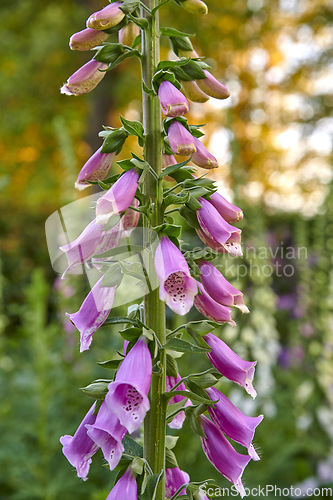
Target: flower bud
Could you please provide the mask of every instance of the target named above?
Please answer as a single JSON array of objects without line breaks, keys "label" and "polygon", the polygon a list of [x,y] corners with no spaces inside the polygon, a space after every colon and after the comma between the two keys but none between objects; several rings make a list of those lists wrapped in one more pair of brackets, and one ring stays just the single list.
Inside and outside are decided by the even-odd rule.
[{"label": "flower bud", "polygon": [[86,25],[90,28],[97,30],[105,30],[111,28],[115,26],[121,22],[125,16],[124,12],[119,8],[123,3],[119,1],[110,4],[101,10],[94,13],[88,18]]},{"label": "flower bud", "polygon": [[207,102],[209,100],[209,96],[202,91],[198,86],[196,82],[196,81],[191,80],[193,81],[183,81],[181,82],[182,86],[182,89],[186,97],[192,101],[192,102],[201,103]]},{"label": "flower bud", "polygon": [[211,154],[201,142],[198,138],[194,138],[196,150],[192,157],[192,160],[194,164],[202,168],[209,169],[216,168],[218,167],[218,163],[216,158]]},{"label": "flower bud", "polygon": [[194,142],[194,138],[191,134],[180,122],[175,120],[170,126],[168,130],[168,137],[170,146],[172,150],[175,154],[182,155],[190,155],[196,151],[195,143]]},{"label": "flower bud", "polygon": [[105,179],[109,171],[113,161],[116,154],[115,152],[107,154],[101,152],[102,146],[91,156],[82,168],[78,176],[75,186],[78,190],[82,190],[90,185],[88,181],[94,181],[101,180]]},{"label": "flower bud", "polygon": [[69,45],[72,51],[73,50],[86,51],[91,49],[101,44],[107,39],[109,35],[103,31],[99,31],[89,28],[87,28],[79,32],[73,34],[70,39]]},{"label": "flower bud", "polygon": [[97,61],[93,59],[77,70],[74,74],[70,76],[66,83],[62,86],[60,90],[62,94],[71,95],[79,95],[88,93],[95,88],[105,75],[105,71],[108,67],[108,65]]},{"label": "flower bud", "polygon": [[207,70],[203,70],[207,78],[195,80],[197,84],[201,90],[210,96],[219,99],[224,99],[230,96],[229,90],[221,83],[210,74]]},{"label": "flower bud", "polygon": [[182,7],[187,11],[193,14],[206,14],[208,13],[208,9],[206,4],[201,0],[186,0],[181,3]]},{"label": "flower bud", "polygon": [[131,47],[135,39],[140,33],[140,29],[135,23],[131,22],[129,23],[119,30],[118,35],[118,39],[121,44]]},{"label": "flower bud", "polygon": [[187,100],[184,96],[171,82],[167,81],[162,81],[159,87],[158,94],[162,111],[166,116],[171,117],[175,117],[184,115],[185,113],[189,111],[189,105]]}]

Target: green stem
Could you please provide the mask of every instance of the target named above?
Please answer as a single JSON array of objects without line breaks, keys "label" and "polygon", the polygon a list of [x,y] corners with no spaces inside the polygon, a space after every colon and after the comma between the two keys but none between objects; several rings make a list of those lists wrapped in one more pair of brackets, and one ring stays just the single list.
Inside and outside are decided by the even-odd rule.
[{"label": "green stem", "polygon": [[[153,373],[150,394],[150,410],[145,418],[144,431],[144,457],[148,462],[154,474],[158,474],[165,469],[165,448],[166,410],[162,395],[165,391],[166,385],[166,359],[165,350],[161,349],[159,353],[159,368],[158,373]],[[161,117],[159,101],[157,95],[149,95],[143,91],[143,121],[146,138],[144,152],[144,158],[150,165],[158,177],[161,172],[161,157],[162,153],[161,142]],[[147,11],[151,12],[158,6],[158,0],[144,0],[145,8],[141,8],[141,15],[148,20],[148,28],[142,32],[142,75],[145,84],[149,89],[160,58],[159,39],[159,28],[158,9],[151,14]],[[149,293],[145,299],[145,313],[144,320],[148,327],[154,331],[160,343],[164,345],[166,341],[165,314],[165,307],[163,302],[159,300],[159,292],[157,288]],[[146,177],[144,187],[146,195],[150,197],[153,203],[153,209],[152,226],[162,225],[164,219],[162,206],[163,198],[162,184],[160,180],[151,175]],[[156,497],[159,500],[165,500],[165,482],[164,477],[158,485]],[[153,255],[151,255],[149,266],[154,269]],[[146,227],[146,239],[149,244],[149,227]]]}]

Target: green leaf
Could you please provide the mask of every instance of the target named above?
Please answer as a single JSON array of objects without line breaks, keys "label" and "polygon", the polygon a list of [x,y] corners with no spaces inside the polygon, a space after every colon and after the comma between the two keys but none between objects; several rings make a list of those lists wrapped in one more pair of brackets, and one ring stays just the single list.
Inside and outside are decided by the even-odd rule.
[{"label": "green leaf", "polygon": [[143,447],[139,444],[133,439],[126,435],[123,439],[122,443],[124,447],[124,451],[123,453],[132,457],[138,457],[142,458],[143,456]]},{"label": "green leaf", "polygon": [[161,180],[164,176],[168,175],[169,176],[179,170],[184,166],[187,165],[190,160],[191,159],[188,159],[184,161],[173,165],[167,166],[169,167],[164,168],[159,177]]},{"label": "green leaf", "polygon": [[125,52],[125,49],[123,45],[119,43],[106,43],[105,45],[98,50],[94,57],[95,60],[108,64],[112,64],[119,56]]},{"label": "green leaf", "polygon": [[205,373],[205,374],[198,376],[189,377],[189,381],[194,382],[204,389],[214,386],[218,381],[218,379],[211,373]]},{"label": "green leaf", "polygon": [[175,67],[173,68],[172,69],[173,74],[174,72],[176,78],[181,81],[192,81],[192,78],[180,67]]},{"label": "green leaf", "polygon": [[165,451],[166,468],[176,468],[178,467],[178,463],[175,455],[170,449],[166,448]]},{"label": "green leaf", "polygon": [[142,84],[143,91],[149,95],[155,95],[155,93],[153,89],[149,89],[145,83],[144,81]]},{"label": "green leaf", "polygon": [[123,278],[123,275],[121,267],[119,263],[111,263],[107,271],[104,275],[101,282],[101,286],[104,287],[115,287],[119,286]]},{"label": "green leaf", "polygon": [[124,0],[121,5],[120,8],[125,14],[131,13],[140,7],[140,0]]},{"label": "green leaf", "polygon": [[160,34],[161,36],[174,37],[194,37],[195,35],[196,34],[191,34],[179,31],[179,30],[173,28],[167,27],[161,27],[160,30]]},{"label": "green leaf", "polygon": [[97,362],[101,367],[111,369],[117,369],[119,365],[122,361],[122,359],[119,359],[115,360],[110,360],[99,362]]},{"label": "green leaf", "polygon": [[178,54],[179,50],[186,51],[193,51],[193,47],[189,37],[185,36],[177,36],[169,35],[169,41],[172,49],[174,53],[178,56]]},{"label": "green leaf", "polygon": [[137,262],[132,262],[134,263],[123,261],[119,263],[122,269],[123,274],[129,275],[141,280],[145,279],[145,277],[141,263]]},{"label": "green leaf", "polygon": [[204,399],[208,398],[208,395],[200,385],[194,381],[193,382],[193,377],[191,381],[189,378],[186,382],[186,384],[190,391],[194,393]]},{"label": "green leaf", "polygon": [[145,462],[142,458],[138,457],[136,457],[132,460],[131,467],[131,468],[136,474],[141,475],[143,471],[145,463]]},{"label": "green leaf", "polygon": [[114,33],[118,31],[123,27],[128,24],[128,19],[125,17],[124,17],[121,22],[114,26],[105,30],[102,31],[104,31],[109,34],[110,34]]},{"label": "green leaf", "polygon": [[128,136],[128,132],[123,128],[119,128],[112,131],[108,133],[107,137],[104,140],[103,145],[101,151],[103,153],[110,153],[115,152],[118,154],[121,150],[124,144],[124,143]]},{"label": "green leaf", "polygon": [[200,229],[200,225],[198,221],[195,213],[186,206],[182,206],[179,211],[180,214],[192,228]]},{"label": "green leaf", "polygon": [[177,378],[178,374],[178,366],[176,361],[170,354],[166,354],[166,370],[167,376]]},{"label": "green leaf", "polygon": [[[191,330],[193,330],[200,335],[205,335],[212,332],[213,331],[217,328],[220,327],[220,324],[213,321],[208,320],[205,320],[201,321],[192,321],[188,323],[185,325],[185,329],[187,333],[191,334]],[[186,253],[185,256],[186,258]]]},{"label": "green leaf", "polygon": [[[135,48],[141,44],[141,40],[142,38],[140,33],[139,35],[137,35],[132,44],[132,48]],[[137,21],[142,18],[136,18],[136,22]],[[147,21],[146,18],[145,21]]]},{"label": "green leaf", "polygon": [[111,381],[110,379],[109,381],[105,382],[100,381],[96,381],[83,388],[80,388],[81,391],[88,396],[93,398],[94,399],[101,399],[103,400],[108,392],[108,386]]},{"label": "green leaf", "polygon": [[208,348],[200,347],[189,342],[178,338],[173,338],[169,340],[168,340],[164,347],[166,349],[179,352],[210,352],[212,348]]},{"label": "green leaf", "polygon": [[175,436],[167,435],[166,438],[166,446],[169,450],[173,449],[176,445],[179,438],[179,436]]},{"label": "green leaf", "polygon": [[[191,211],[196,212],[201,206],[200,202],[196,199],[196,197],[191,194],[189,197],[188,202],[187,200],[186,205]],[[203,195],[198,195],[201,196]]]},{"label": "green leaf", "polygon": [[191,335],[196,344],[201,347],[211,349],[207,343],[204,339],[202,335],[201,335],[193,329],[192,328],[188,328],[187,327],[186,332]]},{"label": "green leaf", "polygon": [[172,403],[167,405],[167,409],[166,413],[167,421],[171,421],[174,417],[176,415],[172,415],[178,413],[183,410],[186,402],[186,400],[185,398],[180,401],[176,403]]},{"label": "green leaf", "polygon": [[[129,17],[140,29],[145,30],[148,28],[149,24],[147,19],[141,17],[137,17],[130,14],[129,13]],[[135,43],[136,39],[135,38],[133,45],[132,43],[132,47],[138,46],[141,41],[141,34],[136,38],[140,37],[139,43]]]},{"label": "green leaf", "polygon": [[170,238],[177,238],[179,237],[181,233],[182,227],[178,225],[164,223],[158,226],[151,228],[159,234],[162,233]]},{"label": "green leaf", "polygon": [[218,401],[211,401],[207,396],[204,398],[192,392],[192,391],[175,390],[173,391],[164,393],[163,395],[166,400],[168,400],[175,396],[185,396],[183,397],[189,399],[193,402],[196,402],[201,404],[203,403],[209,405],[207,406],[212,406]]},{"label": "green leaf", "polygon": [[131,121],[126,119],[121,115],[120,114],[120,119],[123,126],[126,131],[131,135],[133,135],[139,137],[143,139],[144,137],[144,129],[142,123],[138,121]]},{"label": "green leaf", "polygon": [[203,79],[207,78],[201,66],[196,61],[192,60],[190,60],[187,64],[182,67],[182,68],[187,75],[193,80],[199,79]]},{"label": "green leaf", "polygon": [[123,324],[130,323],[136,325],[137,323],[137,321],[135,319],[127,317],[110,317],[112,318],[108,318],[104,323],[104,325],[117,324]]},{"label": "green leaf", "polygon": [[167,208],[168,206],[173,205],[182,205],[188,202],[190,197],[190,195],[188,191],[184,190],[177,194],[173,193],[167,195],[163,201],[163,207]]},{"label": "green leaf", "polygon": [[176,67],[180,67],[188,63],[191,60],[188,58],[184,57],[182,58],[178,59],[180,60],[172,61],[166,60],[160,61],[157,67],[158,70],[163,70],[172,68]]},{"label": "green leaf", "polygon": [[186,410],[186,417],[187,417],[191,427],[193,431],[199,435],[201,437],[206,438],[206,436],[201,426],[198,421],[198,416],[196,411],[197,407],[188,407]]},{"label": "green leaf", "polygon": [[163,470],[159,473],[154,475],[149,475],[147,479],[147,482],[146,487],[144,491],[140,496],[140,500],[160,500],[156,498],[158,482],[159,483],[163,476],[164,471]]},{"label": "green leaf", "polygon": [[131,327],[119,331],[119,333],[123,338],[129,342],[133,342],[135,341],[141,336],[142,332],[142,328],[135,327]]}]

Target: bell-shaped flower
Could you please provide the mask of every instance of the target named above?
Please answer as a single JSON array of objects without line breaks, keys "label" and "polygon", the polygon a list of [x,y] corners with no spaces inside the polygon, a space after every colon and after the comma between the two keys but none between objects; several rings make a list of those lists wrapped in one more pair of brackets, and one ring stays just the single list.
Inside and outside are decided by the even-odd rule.
[{"label": "bell-shaped flower", "polygon": [[219,99],[224,99],[229,97],[230,93],[226,86],[221,83],[206,70],[204,71],[206,78],[195,80],[201,90],[210,96]]},{"label": "bell-shaped flower", "polygon": [[176,467],[177,468],[165,468],[165,496],[166,500],[170,500],[173,496],[178,491],[181,486],[185,485],[184,489],[180,491],[179,495],[186,495],[186,486],[190,481],[189,475],[185,472]]},{"label": "bell-shaped flower", "polygon": [[115,381],[111,382],[108,387],[109,391],[105,398],[106,403],[111,411],[117,416],[121,424],[131,433],[138,429],[141,425],[150,406],[148,397],[147,396],[150,388],[152,373],[152,359],[145,339],[142,337],[136,343],[126,356],[119,368],[116,375]]},{"label": "bell-shaped flower", "polygon": [[155,257],[155,270],[160,283],[159,294],[161,300],[165,302],[174,312],[180,315],[185,315],[191,308],[193,304],[194,298],[197,293],[197,285],[195,280],[190,275],[188,265],[181,251],[165,236],[163,236],[156,250]]},{"label": "bell-shaped flower", "polygon": [[220,323],[228,323],[235,327],[235,323],[231,317],[231,309],[217,302],[211,298],[204,288],[201,283],[198,282],[197,284],[199,288],[200,294],[196,295],[194,301],[194,305],[198,311],[202,314],[207,318],[213,321]]},{"label": "bell-shaped flower", "polygon": [[168,136],[169,142],[171,149],[175,154],[180,155],[190,155],[196,151],[196,148],[194,138],[192,135],[179,121],[175,120],[170,124],[168,131]]},{"label": "bell-shaped flower", "polygon": [[228,437],[247,448],[250,456],[253,460],[258,460],[260,459],[253,446],[252,442],[255,430],[262,420],[263,419],[263,415],[256,417],[251,417],[244,415],[223,393],[212,387],[205,390],[212,401],[220,400],[213,406],[208,407],[209,414],[213,421],[220,429]]},{"label": "bell-shaped flower", "polygon": [[[201,205],[201,207],[196,212],[198,221],[202,231],[208,238],[208,242],[212,240],[223,247],[232,256],[241,256],[242,254],[240,243],[241,239],[241,230],[232,226],[226,222],[213,205],[208,201],[203,198],[197,198]],[[200,238],[200,233],[198,233],[198,234]]]},{"label": "bell-shaped flower", "polygon": [[135,196],[138,185],[139,175],[134,168],[123,173],[121,176],[105,194],[98,199],[96,209],[96,220],[97,224],[105,224],[112,215],[115,215],[125,211],[131,204]]},{"label": "bell-shaped flower", "polygon": [[187,11],[190,13],[195,14],[199,14],[204,15],[208,13],[208,9],[206,4],[201,0],[183,0],[185,1],[181,1],[180,5]]},{"label": "bell-shaped flower", "polygon": [[[185,419],[185,412],[181,411],[174,417],[172,421],[168,424],[170,428],[177,429],[182,428],[183,423]],[[166,377],[166,391],[169,392],[181,379],[180,375],[178,374],[177,378],[169,376]],[[184,399],[185,396],[177,395],[169,400],[169,404],[178,403]],[[177,390],[186,391],[185,383],[184,385],[183,381],[177,388]],[[187,399],[184,405],[184,408],[191,405],[191,400]]]},{"label": "bell-shaped flower", "polygon": [[101,286],[103,275],[97,282],[84,300],[80,308],[76,313],[65,313],[75,325],[80,332],[80,353],[88,349],[92,341],[92,336],[101,325],[103,325],[109,314],[112,308],[115,295],[115,287],[105,287]]},{"label": "bell-shaped flower", "polygon": [[255,369],[256,361],[252,362],[246,361],[241,358],[224,342],[219,338],[211,333],[204,336],[204,339],[211,348],[212,350],[207,353],[208,358],[212,365],[224,376],[230,380],[245,388],[246,392],[251,395],[253,399],[257,396],[256,392],[252,385]]},{"label": "bell-shaped flower", "polygon": [[79,95],[88,93],[94,89],[103,78],[105,76],[108,65],[104,63],[92,59],[87,63],[77,70],[74,74],[70,76],[66,83],[62,86],[60,90],[62,94],[71,95]]},{"label": "bell-shaped flower", "polygon": [[102,31],[98,31],[90,28],[87,28],[79,32],[73,34],[70,39],[69,45],[72,50],[86,51],[92,49],[96,47],[105,41],[109,36],[108,34]]},{"label": "bell-shaped flower", "polygon": [[244,303],[243,294],[229,283],[216,267],[207,261],[200,261],[199,266],[201,273],[200,280],[206,291],[213,300],[223,305],[231,307],[237,307],[244,313],[248,313],[249,311],[247,307]]},{"label": "bell-shaped flower", "polygon": [[121,22],[125,16],[124,12],[120,9],[122,2],[118,1],[110,4],[105,7],[101,10],[93,13],[88,19],[86,23],[86,27],[98,30],[105,30],[111,28],[115,26]]},{"label": "bell-shaped flower", "polygon": [[215,191],[210,197],[209,201],[216,209],[225,220],[229,223],[235,223],[243,219],[243,214],[242,210],[238,207],[232,204],[228,201],[221,195]]},{"label": "bell-shaped flower", "polygon": [[189,105],[187,100],[184,96],[171,82],[167,81],[162,81],[159,87],[158,92],[158,96],[160,103],[162,111],[165,116],[172,117],[177,117],[183,115],[189,111]]},{"label": "bell-shaped flower", "polygon": [[126,46],[131,47],[136,37],[140,35],[140,29],[135,23],[131,22],[129,22],[129,23],[120,29],[118,33],[118,37],[119,43],[120,43]]},{"label": "bell-shaped flower", "polygon": [[130,467],[129,467],[121,478],[117,482],[105,500],[138,500],[138,496],[137,485],[135,477],[135,474]]},{"label": "bell-shaped flower", "polygon": [[94,219],[73,242],[67,244],[60,247],[60,248],[66,255],[68,262],[68,266],[63,275],[64,276],[68,271],[85,262],[94,256],[116,247],[118,244],[122,235],[122,225],[120,221],[112,228],[106,231],[105,232],[102,225],[96,223],[96,219]]},{"label": "bell-shaped flower", "polygon": [[78,175],[78,178],[75,184],[75,186],[78,190],[82,190],[91,185],[88,181],[93,181],[102,180],[106,178],[117,152],[109,153],[101,153],[101,146],[88,160],[82,168]]},{"label": "bell-shaped flower", "polygon": [[[194,80],[190,80],[192,81],[181,81],[182,89],[186,97],[193,102],[198,103],[204,103],[208,101],[209,100],[209,96],[202,91]],[[187,56],[185,57],[189,57],[191,56]]]},{"label": "bell-shaped flower", "polygon": [[105,401],[104,400],[98,412],[95,422],[92,424],[86,424],[87,434],[101,449],[105,458],[109,464],[111,471],[118,465],[125,447],[121,443],[127,431],[127,429],[121,425],[117,417],[109,409]]},{"label": "bell-shaped flower", "polygon": [[218,166],[218,162],[216,158],[209,152],[199,139],[195,138],[194,139],[196,150],[191,159],[196,165],[202,168],[209,169],[217,168]]},{"label": "bell-shaped flower", "polygon": [[201,438],[202,447],[208,459],[217,470],[227,479],[233,484],[242,497],[246,494],[241,479],[244,470],[246,466],[251,459],[250,455],[243,455],[237,452],[214,423],[205,416],[199,416],[200,423],[206,436]]},{"label": "bell-shaped flower", "polygon": [[94,412],[96,403],[94,403],[84,418],[73,436],[65,435],[60,438],[60,441],[63,446],[63,453],[71,465],[76,468],[78,477],[79,477],[86,481],[92,459],[90,458],[98,451],[99,446],[88,436],[86,426],[88,424],[94,424],[97,416],[93,414]]}]

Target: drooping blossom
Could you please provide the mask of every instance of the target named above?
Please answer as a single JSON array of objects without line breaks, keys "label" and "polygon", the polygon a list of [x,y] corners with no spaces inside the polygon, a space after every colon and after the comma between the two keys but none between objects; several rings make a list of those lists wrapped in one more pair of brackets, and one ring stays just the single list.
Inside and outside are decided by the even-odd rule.
[{"label": "drooping blossom", "polygon": [[200,103],[204,103],[208,101],[209,100],[209,96],[202,91],[194,80],[190,80],[192,81],[183,81],[181,82],[183,93],[184,91],[185,96],[193,102]]},{"label": "drooping blossom", "polygon": [[136,343],[126,356],[119,368],[116,375],[115,381],[111,382],[108,387],[109,391],[106,396],[105,401],[109,408],[118,418],[121,424],[131,433],[138,429],[141,425],[147,412],[150,409],[149,400],[147,396],[150,388],[152,373],[152,359],[145,339],[142,337]]},{"label": "drooping blossom", "polygon": [[177,161],[173,155],[163,154],[162,155],[162,169],[163,169],[169,166],[177,164]]},{"label": "drooping blossom", "polygon": [[168,137],[170,146],[174,154],[183,155],[189,155],[195,152],[196,150],[194,138],[192,135],[179,121],[175,120],[169,127],[168,132]]},{"label": "drooping blossom", "polygon": [[102,180],[106,178],[117,152],[109,153],[101,153],[101,146],[88,160],[82,168],[78,175],[77,182],[76,180],[75,186],[78,190],[82,190],[91,185],[88,181],[93,181]]},{"label": "drooping blossom", "polygon": [[244,313],[248,313],[249,311],[247,307],[244,303],[243,294],[229,283],[217,268],[209,262],[203,260],[199,262],[199,266],[201,273],[200,280],[206,291],[213,300],[223,305],[231,307],[237,307]]},{"label": "drooping blossom", "polygon": [[70,39],[69,45],[72,50],[86,51],[92,49],[96,47],[105,41],[109,36],[108,34],[102,31],[98,31],[90,28],[87,28],[79,32],[73,34]]},{"label": "drooping blossom", "polygon": [[140,29],[135,23],[131,22],[129,22],[129,23],[120,29],[118,33],[118,37],[119,43],[123,44],[123,45],[131,47],[133,43],[136,38],[140,33]]},{"label": "drooping blossom", "polygon": [[221,195],[215,191],[210,197],[209,201],[216,209],[225,220],[229,223],[235,223],[243,219],[243,214],[242,210],[238,207],[232,204]]},{"label": "drooping blossom", "polygon": [[219,338],[211,333],[209,333],[203,337],[206,342],[213,349],[207,353],[208,358],[212,364],[222,375],[240,385],[254,398],[256,397],[256,392],[252,385],[255,369],[256,361],[252,362],[246,361],[241,358],[225,343]]},{"label": "drooping blossom", "polygon": [[79,477],[86,481],[92,459],[90,458],[98,451],[99,446],[88,436],[86,426],[88,424],[94,424],[97,416],[93,414],[94,412],[96,403],[94,403],[84,418],[73,436],[65,435],[60,438],[60,441],[63,446],[63,453],[72,466],[76,468],[78,477]]},{"label": "drooping blossom", "polygon": [[[241,230],[232,226],[224,220],[214,206],[208,201],[203,198],[197,198],[201,205],[201,207],[196,212],[198,221],[202,231],[208,238],[205,242],[205,244],[207,240],[208,244],[212,240],[214,244],[222,246],[231,256],[241,256],[242,254],[240,243],[241,239]],[[197,232],[200,238],[201,234]]]},{"label": "drooping blossom", "polygon": [[77,70],[74,74],[70,76],[66,83],[62,86],[60,90],[62,94],[71,95],[79,95],[88,93],[94,89],[103,78],[106,74],[105,70],[109,67],[107,64],[92,59],[87,63]]},{"label": "drooping blossom", "polygon": [[206,70],[203,70],[206,76],[206,78],[195,80],[201,90],[210,96],[219,99],[224,99],[229,97],[230,93],[226,86],[221,83]]},{"label": "drooping blossom", "polygon": [[208,459],[217,470],[232,483],[234,484],[241,497],[245,496],[245,491],[241,479],[244,470],[246,466],[251,459],[250,455],[243,455],[237,452],[214,423],[203,415],[199,417],[201,425],[206,436],[201,438],[202,447]]},{"label": "drooping blossom", "polygon": [[125,16],[124,12],[120,8],[123,2],[117,1],[119,2],[114,2],[108,5],[101,10],[93,13],[88,19],[86,23],[87,27],[97,30],[105,30],[117,25],[122,21]]},{"label": "drooping blossom", "polygon": [[247,448],[249,454],[253,460],[259,460],[259,457],[254,448],[252,443],[256,427],[259,425],[263,418],[263,414],[257,417],[251,417],[244,415],[223,393],[212,387],[205,390],[212,401],[220,400],[212,406],[208,407],[209,414],[213,421],[220,429],[226,435],[233,440]]},{"label": "drooping blossom", "polygon": [[192,159],[193,163],[202,168],[209,169],[217,168],[218,166],[218,162],[216,158],[212,155],[202,143],[199,139],[195,138],[194,139],[196,150],[197,151],[193,154]]},{"label": "drooping blossom", "polygon": [[[170,500],[174,494],[178,491],[181,486],[186,485],[190,482],[190,478],[188,474],[177,467],[175,468],[165,468],[165,494],[166,500]],[[186,491],[185,486],[178,495],[185,495]]]},{"label": "drooping blossom", "polygon": [[164,235],[160,241],[155,253],[155,270],[160,283],[159,294],[161,300],[165,302],[173,311],[180,315],[185,315],[192,307],[194,298],[197,293],[197,285],[195,280],[190,276],[190,272],[186,261],[180,250]]},{"label": "drooping blossom", "polygon": [[[186,412],[182,411],[178,413],[168,425],[169,427],[174,429],[178,429],[182,428],[183,423],[185,419],[185,413]],[[166,377],[166,391],[169,392],[181,379],[179,373],[176,378],[169,376]],[[184,399],[184,396],[179,395],[175,395],[174,397],[169,400],[169,404],[178,403]],[[184,385],[183,381],[177,388],[177,390],[186,391],[185,383]],[[191,400],[187,399],[184,405],[184,408],[191,405]]]},{"label": "drooping blossom", "polygon": [[80,353],[88,349],[92,341],[92,336],[96,331],[106,320],[112,308],[115,295],[115,287],[105,287],[101,286],[103,275],[97,282],[84,300],[80,308],[76,313],[65,313],[75,325],[80,332]]},{"label": "drooping blossom", "polygon": [[122,445],[122,441],[127,431],[127,429],[121,425],[117,417],[109,409],[105,401],[104,400],[98,412],[95,422],[92,424],[86,424],[87,434],[101,449],[105,458],[109,464],[110,470],[113,470],[118,464],[124,450],[124,446]]},{"label": "drooping blossom", "polygon": [[105,224],[112,215],[116,215],[126,210],[131,204],[135,196],[138,185],[139,175],[134,168],[123,173],[121,176],[105,194],[98,199],[96,209],[96,220],[97,224]]},{"label": "drooping blossom", "polygon": [[185,0],[180,3],[180,4],[184,9],[190,13],[195,14],[199,14],[204,15],[208,13],[208,9],[206,4],[201,0]]},{"label": "drooping blossom", "polygon": [[68,271],[85,262],[94,256],[116,247],[118,244],[122,235],[122,231],[123,227],[120,221],[112,228],[104,232],[103,226],[96,223],[96,219],[94,219],[73,242],[67,244],[60,247],[60,248],[66,255],[68,262],[68,266],[63,275],[64,276]]},{"label": "drooping blossom", "polygon": [[117,482],[105,500],[138,500],[138,496],[137,485],[134,472],[129,467],[124,474]]},{"label": "drooping blossom", "polygon": [[216,322],[221,323],[228,323],[235,327],[235,323],[231,317],[231,309],[222,304],[217,302],[208,294],[204,288],[201,283],[197,282],[200,294],[196,295],[194,301],[194,305],[199,312],[209,319]]},{"label": "drooping blossom", "polygon": [[172,117],[177,117],[183,115],[189,111],[189,105],[187,100],[184,96],[171,82],[167,81],[162,81],[159,87],[158,92],[158,96],[160,103],[162,111],[165,116]]}]

